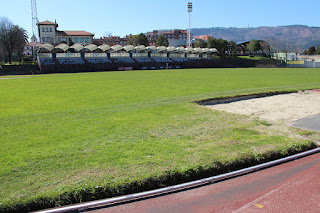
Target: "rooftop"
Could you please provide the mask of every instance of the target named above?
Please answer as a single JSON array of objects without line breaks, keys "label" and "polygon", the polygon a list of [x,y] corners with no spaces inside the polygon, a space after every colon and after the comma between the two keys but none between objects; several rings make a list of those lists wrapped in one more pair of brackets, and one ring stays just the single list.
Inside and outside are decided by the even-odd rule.
[{"label": "rooftop", "polygon": [[43,21],[45,22],[39,22],[38,25],[58,25],[58,24],[53,22],[47,21]]},{"label": "rooftop", "polygon": [[57,31],[57,35],[60,36],[93,36],[95,35],[86,31]]}]

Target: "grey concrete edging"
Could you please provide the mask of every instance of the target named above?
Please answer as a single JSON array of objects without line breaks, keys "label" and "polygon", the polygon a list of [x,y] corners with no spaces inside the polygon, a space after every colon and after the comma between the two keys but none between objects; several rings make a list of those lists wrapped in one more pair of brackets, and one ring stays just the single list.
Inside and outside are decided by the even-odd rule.
[{"label": "grey concrete edging", "polygon": [[243,169],[224,174],[219,175],[199,180],[167,187],[149,191],[133,194],[100,200],[77,204],[61,207],[39,211],[36,212],[41,213],[60,213],[65,212],[87,210],[85,209],[101,206],[105,206],[113,204],[126,202],[129,201],[136,200],[172,192],[195,187],[224,180],[230,178],[238,176],[256,171],[273,166],[290,161],[320,152],[320,147],[315,149],[311,150],[291,156],[258,165]]}]

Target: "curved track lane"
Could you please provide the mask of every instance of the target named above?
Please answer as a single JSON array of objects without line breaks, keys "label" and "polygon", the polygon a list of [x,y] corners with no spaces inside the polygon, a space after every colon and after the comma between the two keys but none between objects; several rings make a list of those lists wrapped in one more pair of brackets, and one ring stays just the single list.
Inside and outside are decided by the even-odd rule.
[{"label": "curved track lane", "polygon": [[93,213],[124,212],[132,213],[141,212],[159,213],[166,212],[182,212],[186,213],[191,212],[320,212],[320,153],[293,161],[246,175],[216,183],[193,189],[184,191],[125,204],[106,207],[92,210],[87,212]]}]

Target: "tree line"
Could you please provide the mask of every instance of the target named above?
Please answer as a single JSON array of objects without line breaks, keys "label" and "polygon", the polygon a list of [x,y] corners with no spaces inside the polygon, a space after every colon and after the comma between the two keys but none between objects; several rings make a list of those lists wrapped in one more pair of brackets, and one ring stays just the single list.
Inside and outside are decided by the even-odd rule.
[{"label": "tree line", "polygon": [[310,47],[306,50],[304,52],[305,55],[320,55],[320,44],[317,48],[313,46]]},{"label": "tree line", "polygon": [[[193,46],[196,48],[216,48],[218,52],[218,55],[222,56],[231,55],[236,55],[237,53],[237,48],[238,50],[237,44],[233,41],[228,41],[223,39],[209,38],[208,41],[204,41],[203,39],[199,39],[195,42]],[[142,33],[138,34],[140,35],[130,35],[128,39],[128,44],[130,45],[137,46],[141,45],[148,46],[149,42],[146,36]],[[264,48],[260,43],[260,42],[256,40],[252,40],[249,44],[247,48],[252,54],[260,50],[263,50]],[[161,35],[157,38],[156,42],[156,46],[164,46],[168,47],[169,45],[168,39],[165,36]]]},{"label": "tree line", "polygon": [[28,41],[28,36],[26,30],[21,27],[17,25],[14,25],[9,19],[4,17],[0,17],[0,50],[6,62],[12,63],[12,58],[13,54],[16,54],[19,58],[19,60],[21,63],[25,45]]}]

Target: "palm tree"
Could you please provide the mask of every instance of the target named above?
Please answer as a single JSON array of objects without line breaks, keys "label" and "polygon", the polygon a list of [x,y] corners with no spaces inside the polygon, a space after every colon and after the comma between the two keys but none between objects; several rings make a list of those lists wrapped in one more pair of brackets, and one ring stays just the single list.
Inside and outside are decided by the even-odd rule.
[{"label": "palm tree", "polygon": [[28,41],[28,35],[25,29],[17,25],[15,26],[14,27],[14,31],[13,29],[15,36],[16,34],[16,42],[15,49],[14,49],[18,56],[21,63],[22,59],[22,58],[24,50],[25,45]]}]

